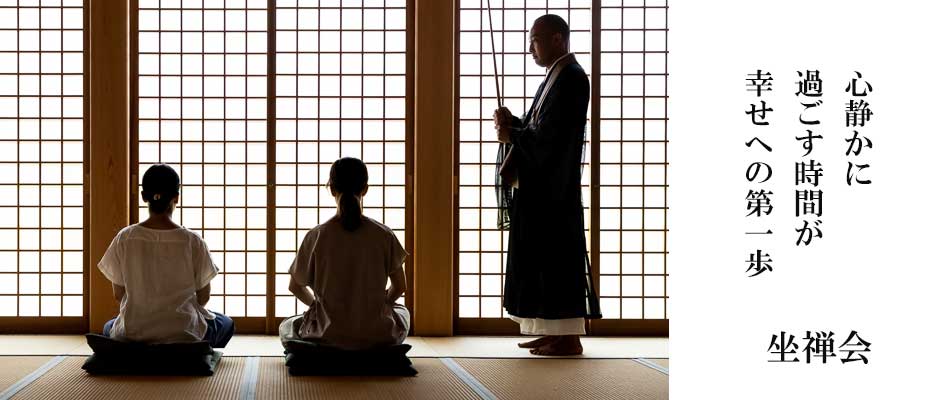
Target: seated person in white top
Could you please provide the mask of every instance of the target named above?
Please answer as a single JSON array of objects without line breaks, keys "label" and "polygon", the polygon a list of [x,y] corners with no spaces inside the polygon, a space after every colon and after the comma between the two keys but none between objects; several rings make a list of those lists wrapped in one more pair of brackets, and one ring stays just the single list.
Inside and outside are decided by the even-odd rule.
[{"label": "seated person in white top", "polygon": [[[300,245],[295,259],[289,270],[291,277],[288,289],[304,304],[310,305],[305,314],[288,318],[281,323],[279,331],[283,344],[292,339],[311,341],[346,350],[360,350],[399,344],[405,340],[409,329],[409,310],[396,302],[405,291],[407,283],[403,263],[407,254],[390,228],[361,214],[362,199],[368,189],[367,168],[363,162],[354,158],[343,158],[332,164],[328,186],[337,203],[337,215],[309,231]],[[387,290],[387,279],[392,283]]]},{"label": "seated person in white top", "polygon": [[116,236],[97,266],[112,283],[114,296],[120,303],[119,315],[105,324],[103,334],[121,340],[150,343],[162,343],[208,341],[215,348],[224,348],[234,333],[233,321],[224,315],[207,311],[204,307],[210,299],[210,282],[218,272],[205,242],[199,235],[174,223],[171,217],[178,203],[180,180],[178,174],[168,165],[160,164],[149,167],[142,179],[142,197],[148,204],[150,217],[145,221],[123,228]]}]

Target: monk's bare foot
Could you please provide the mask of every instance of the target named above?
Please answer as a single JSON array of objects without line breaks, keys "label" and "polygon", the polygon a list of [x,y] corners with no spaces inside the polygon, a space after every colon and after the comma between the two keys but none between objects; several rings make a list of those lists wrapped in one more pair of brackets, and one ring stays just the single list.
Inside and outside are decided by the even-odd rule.
[{"label": "monk's bare foot", "polygon": [[558,336],[542,336],[542,337],[526,342],[518,343],[518,348],[527,348],[532,349],[537,348],[550,343],[554,341]]},{"label": "monk's bare foot", "polygon": [[579,355],[583,353],[583,349],[578,335],[565,335],[563,336],[557,336],[555,340],[552,342],[530,350],[530,353],[535,355],[554,356],[564,356]]}]

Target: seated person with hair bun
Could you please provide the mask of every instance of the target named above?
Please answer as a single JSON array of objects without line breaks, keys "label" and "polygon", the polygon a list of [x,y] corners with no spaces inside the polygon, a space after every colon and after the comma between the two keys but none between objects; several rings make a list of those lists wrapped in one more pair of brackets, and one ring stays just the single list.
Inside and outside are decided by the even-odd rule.
[{"label": "seated person with hair bun", "polygon": [[156,344],[208,341],[214,348],[224,348],[234,334],[234,324],[230,318],[220,313],[210,312],[204,308],[210,298],[210,282],[218,272],[205,241],[197,234],[176,224],[171,218],[179,201],[180,178],[174,169],[167,165],[160,164],[149,167],[142,179],[142,199],[148,203],[149,218],[141,223],[131,225],[120,230],[98,264],[98,268],[112,284],[115,299],[121,303],[118,316],[105,324],[103,335],[122,341]]},{"label": "seated person with hair bun", "polygon": [[[286,349],[289,342],[301,340],[344,351],[366,351],[402,344],[408,334],[410,315],[408,309],[396,302],[405,291],[407,284],[403,263],[407,254],[392,230],[385,225],[362,214],[362,200],[368,189],[368,173],[365,164],[359,159],[346,157],[333,162],[327,186],[337,202],[337,214],[310,230],[300,244],[296,257],[288,271],[290,275],[289,291],[310,308],[304,314],[288,318],[281,323],[278,331]],[[393,284],[387,289],[389,279]]]}]

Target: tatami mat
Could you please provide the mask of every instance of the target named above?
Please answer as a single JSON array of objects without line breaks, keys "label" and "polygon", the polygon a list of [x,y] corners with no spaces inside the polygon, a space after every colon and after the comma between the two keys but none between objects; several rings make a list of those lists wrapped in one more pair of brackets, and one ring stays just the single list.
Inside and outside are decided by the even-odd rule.
[{"label": "tatami mat", "polygon": [[606,399],[655,400],[668,399],[668,376],[630,360],[537,359],[456,359],[456,362],[496,396],[499,400],[510,399],[528,400],[535,399]]},{"label": "tatami mat", "polygon": [[69,357],[34,382],[17,393],[12,399],[133,399],[137,400],[164,399],[233,399],[238,397],[245,358],[224,358],[218,366],[215,375],[210,377],[185,377],[89,376],[81,367],[85,357]]},{"label": "tatami mat", "polygon": [[[533,339],[533,337],[488,337],[457,336],[453,337],[424,337],[425,342],[441,357],[488,358],[528,358],[537,357],[530,354],[528,349],[517,348],[517,343]],[[572,358],[662,358],[668,357],[668,338],[631,338],[609,337],[582,337],[582,343],[584,350],[583,354]]]},{"label": "tatami mat", "polygon": [[84,348],[89,349],[86,345],[86,339],[81,335],[0,335],[0,348],[3,355],[70,355],[79,348]]},{"label": "tatami mat", "polygon": [[[223,351],[226,356],[260,356],[264,357],[275,356],[283,356],[284,349],[281,345],[280,341],[276,336],[256,335],[239,335],[234,337]],[[438,355],[421,337],[408,337],[405,343],[411,344],[412,348],[408,354],[411,357],[437,357]]]},{"label": "tatami mat", "polygon": [[430,346],[425,338],[421,337],[406,337],[405,343],[411,344],[412,348],[408,354],[409,357],[439,357],[440,355]]},{"label": "tatami mat", "polygon": [[[68,357],[48,370],[52,357],[40,356],[0,356],[0,392],[11,387],[19,387],[12,399],[130,399],[139,400],[162,399],[261,399],[318,398],[356,400],[363,399],[434,399],[441,400],[470,399],[613,399],[658,400],[668,398],[668,376],[660,371],[630,359],[464,359],[414,358],[413,362],[420,375],[414,377],[293,377],[288,374],[282,357],[225,357],[212,377],[112,376],[91,376],[80,368],[85,357]],[[15,385],[30,374],[38,378],[26,385]],[[668,367],[668,359],[650,359],[653,364]]]},{"label": "tatami mat", "polygon": [[[412,357],[529,358],[534,357],[525,349],[518,348],[516,343],[532,339],[528,337],[490,337],[457,336],[453,337],[410,337],[405,341],[413,346],[408,355]],[[0,352],[4,355],[91,355],[92,351],[86,344],[84,336],[78,335],[0,335]],[[579,358],[668,358],[668,338],[659,338],[583,337],[582,341],[585,351]],[[223,351],[226,357],[237,356],[282,356],[284,351],[277,336],[255,335],[236,335]]]},{"label": "tatami mat", "polygon": [[283,356],[283,348],[278,337],[274,336],[256,335],[239,335],[233,337],[226,347],[222,351],[225,356]]},{"label": "tatami mat", "polygon": [[0,358],[0,393],[9,387],[28,375],[51,359],[51,356],[4,356]]},{"label": "tatami mat", "polygon": [[255,399],[261,400],[299,398],[356,400],[361,399],[425,399],[442,400],[465,399],[480,399],[477,395],[436,358],[412,359],[415,368],[420,372],[417,377],[297,377],[289,376],[281,358],[262,358]]},{"label": "tatami mat", "polygon": [[667,358],[661,358],[663,359],[657,358],[652,358],[648,360],[667,369],[669,369],[669,359]]}]

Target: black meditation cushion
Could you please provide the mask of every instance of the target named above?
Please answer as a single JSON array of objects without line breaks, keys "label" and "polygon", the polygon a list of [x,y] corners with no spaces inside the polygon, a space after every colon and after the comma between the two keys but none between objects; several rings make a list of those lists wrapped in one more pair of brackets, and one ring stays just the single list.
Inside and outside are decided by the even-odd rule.
[{"label": "black meditation cushion", "polygon": [[413,368],[412,363],[406,355],[411,348],[410,344],[402,344],[358,351],[344,350],[307,341],[297,340],[289,340],[285,345],[285,363],[291,375],[318,375],[341,376],[346,375],[355,376],[359,375],[370,376],[415,376],[418,372]]},{"label": "black meditation cushion", "polygon": [[185,343],[151,344],[118,341],[105,336],[94,334],[86,334],[87,343],[95,354],[87,358],[82,368],[91,374],[104,375],[202,375],[206,376],[213,375],[215,369],[222,356],[221,352],[214,351],[207,341]]}]

